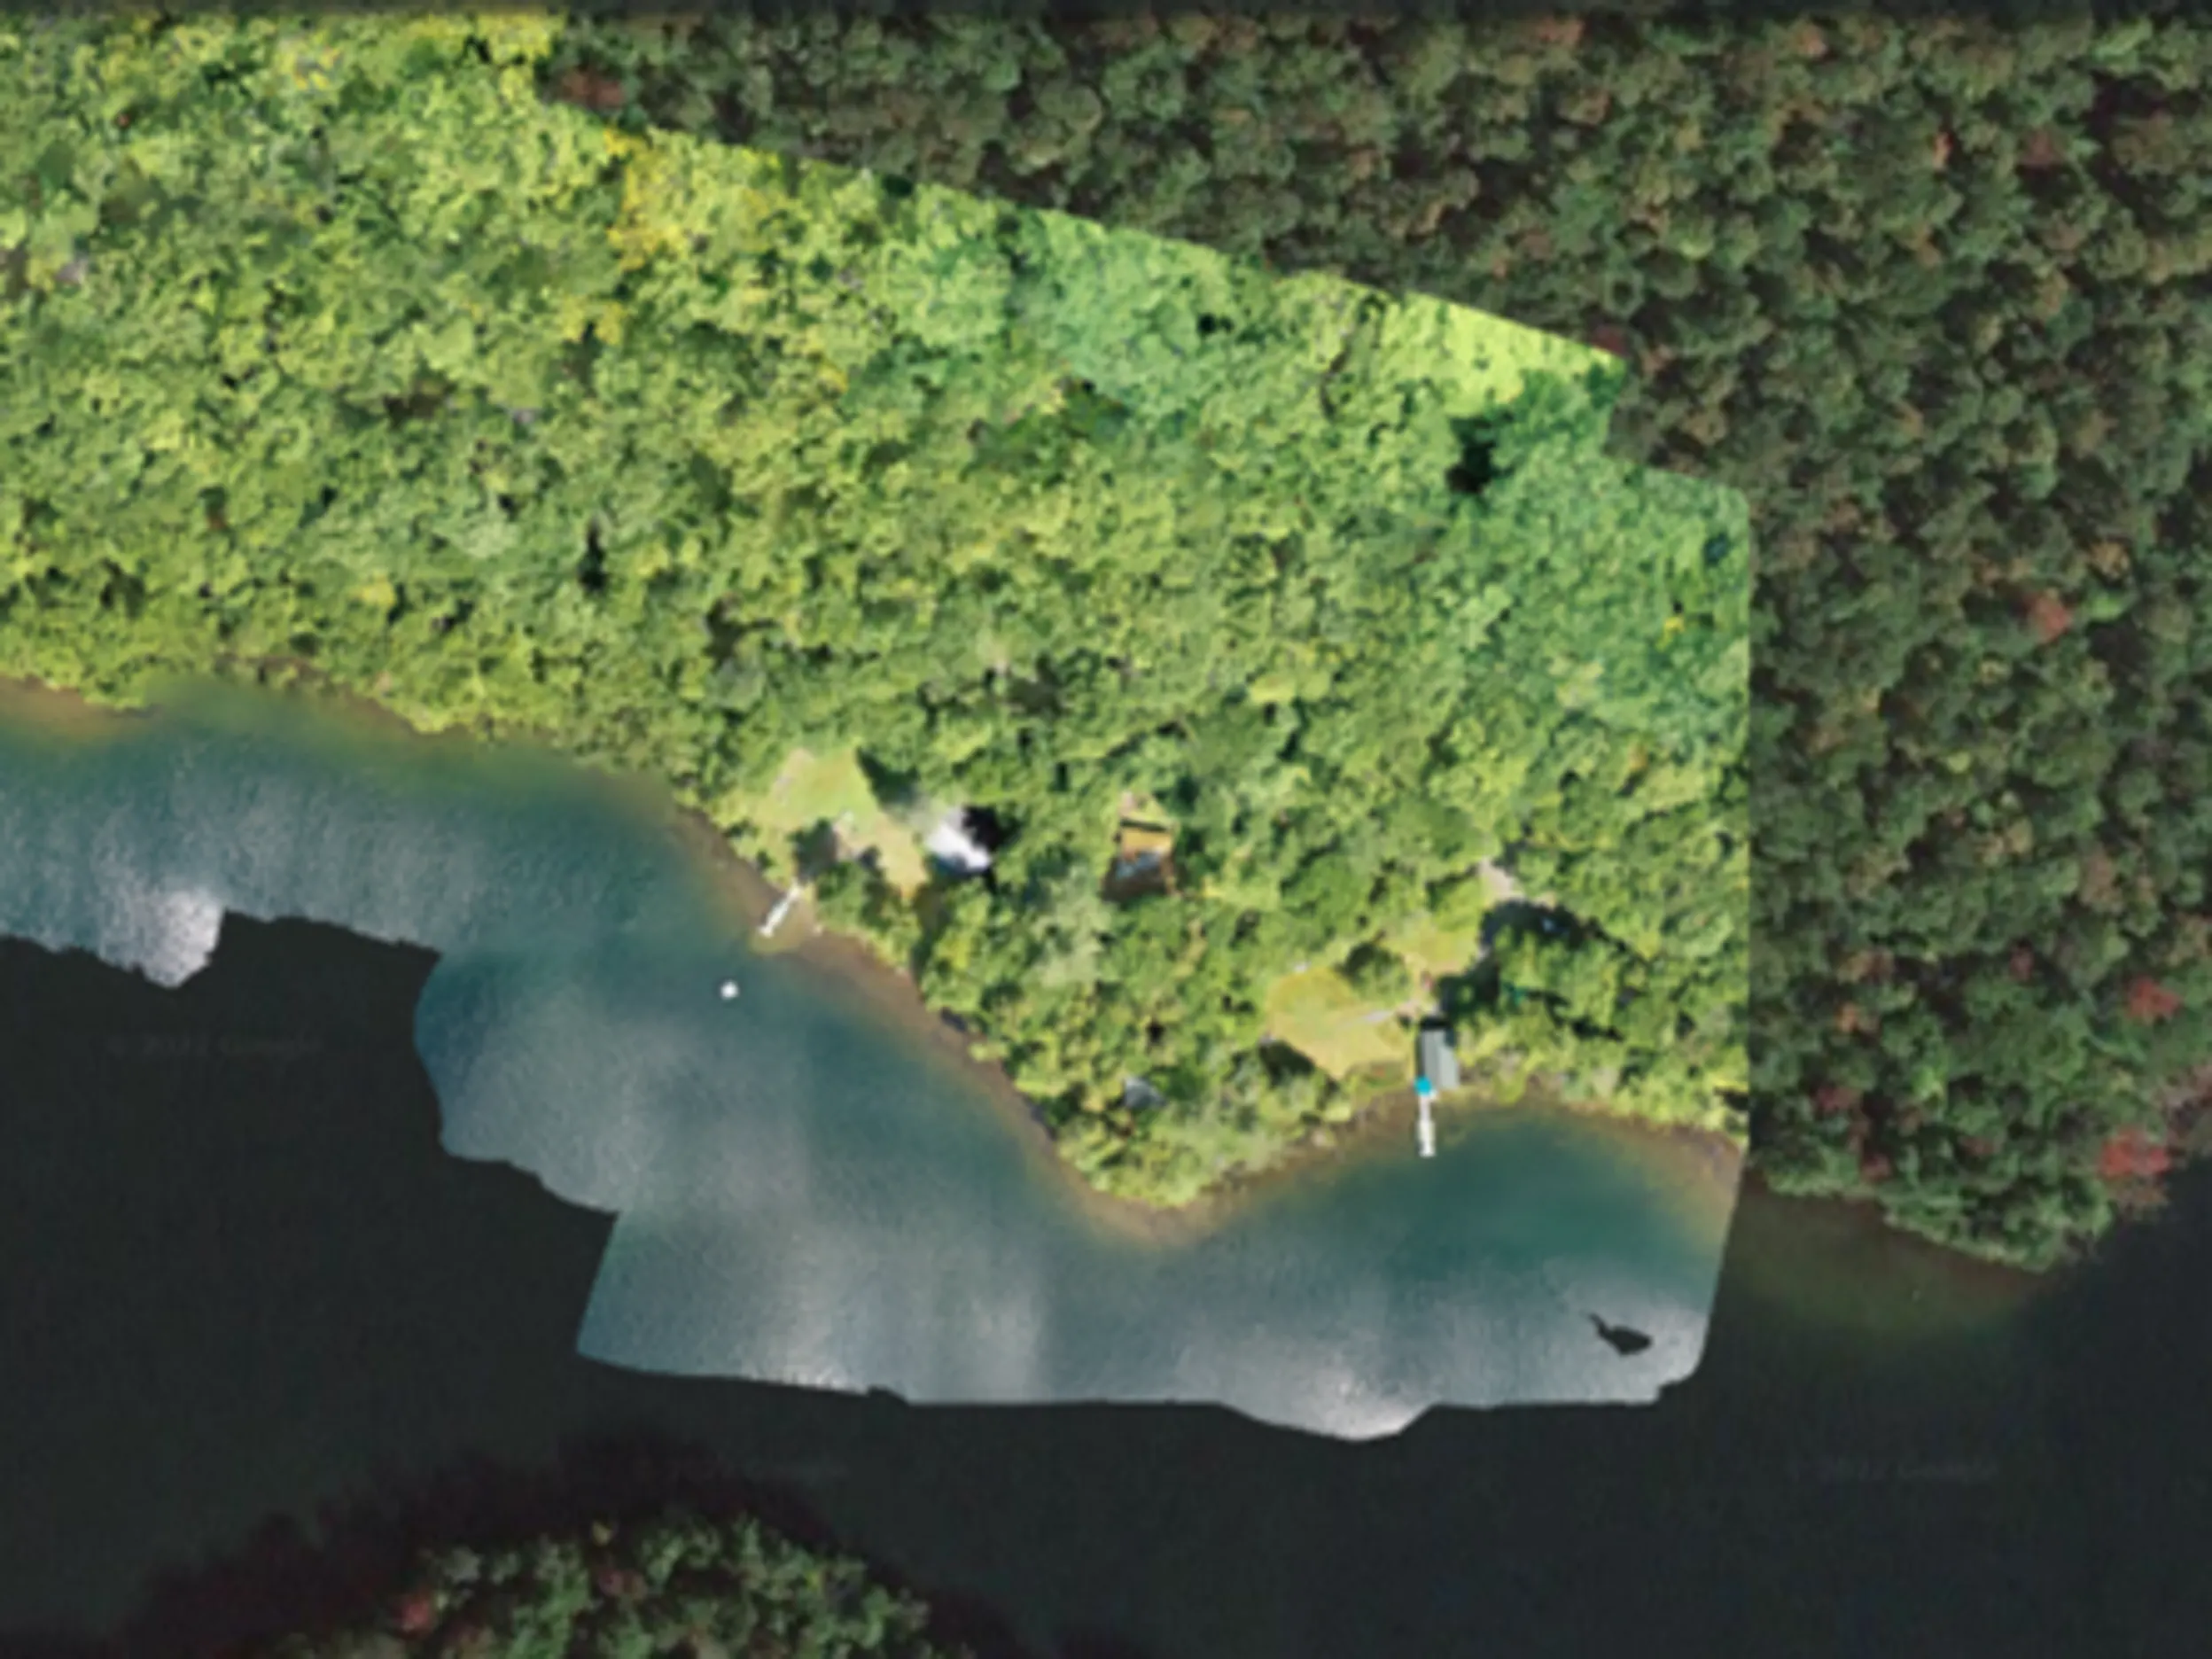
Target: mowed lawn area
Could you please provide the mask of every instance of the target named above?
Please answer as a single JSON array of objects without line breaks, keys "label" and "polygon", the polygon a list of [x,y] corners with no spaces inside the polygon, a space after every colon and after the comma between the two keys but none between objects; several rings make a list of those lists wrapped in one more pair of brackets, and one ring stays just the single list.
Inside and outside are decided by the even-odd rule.
[{"label": "mowed lawn area", "polygon": [[[765,793],[733,791],[716,803],[718,816],[747,819],[778,835],[797,836],[824,823],[836,826],[843,856],[876,855],[886,881],[910,900],[928,885],[929,863],[915,831],[879,804],[853,745],[822,754],[794,749]],[[1389,1086],[1411,1082],[1415,1073],[1412,1025],[1430,1001],[1426,991],[1395,1005],[1375,1002],[1331,965],[1306,964],[1271,983],[1262,999],[1272,1040],[1295,1049],[1333,1079]],[[1464,971],[1481,954],[1481,923],[1453,918],[1450,924],[1425,914],[1410,918],[1387,932],[1380,942],[1404,960],[1416,977],[1441,979]],[[1173,840],[1172,828],[1134,825],[1125,820],[1116,848],[1119,878],[1146,887],[1162,885]],[[1125,798],[1123,809],[1164,820],[1149,798]],[[1510,891],[1509,883],[1492,892],[1493,901]]]},{"label": "mowed lawn area", "polygon": [[845,853],[857,858],[873,851],[886,881],[904,896],[911,897],[926,884],[929,871],[924,852],[913,831],[882,808],[859,761],[857,749],[848,745],[823,756],[795,749],[764,795],[733,791],[717,802],[717,815],[727,821],[748,819],[779,835],[798,835],[823,822],[835,825]]},{"label": "mowed lawn area", "polygon": [[1412,1042],[1398,1021],[1398,1009],[1380,1008],[1366,1001],[1341,974],[1326,967],[1308,967],[1277,978],[1268,988],[1261,1004],[1273,1038],[1302,1053],[1320,1069],[1340,1081],[1358,1074],[1378,1080],[1409,1081],[1413,1075]]},{"label": "mowed lawn area", "polygon": [[[1410,1082],[1415,1073],[1411,1026],[1431,999],[1425,990],[1404,1003],[1382,1004],[1364,994],[1336,969],[1320,965],[1304,965],[1269,985],[1262,1004],[1272,1038],[1302,1054],[1338,1082],[1358,1075],[1377,1082]],[[1426,915],[1407,919],[1385,934],[1381,942],[1404,960],[1416,977],[1439,980],[1464,972],[1481,955],[1481,922],[1445,923]]]}]

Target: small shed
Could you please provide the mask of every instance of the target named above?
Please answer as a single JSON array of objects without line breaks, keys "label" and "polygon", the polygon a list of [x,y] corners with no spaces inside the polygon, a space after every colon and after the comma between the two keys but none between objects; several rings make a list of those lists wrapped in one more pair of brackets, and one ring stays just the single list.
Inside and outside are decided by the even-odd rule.
[{"label": "small shed", "polygon": [[1107,879],[1110,897],[1130,897],[1145,891],[1173,891],[1174,883],[1172,868],[1173,833],[1164,825],[1124,821],[1118,830],[1115,857]]},{"label": "small shed", "polygon": [[1420,1032],[1418,1040],[1419,1072],[1439,1093],[1450,1092],[1461,1085],[1457,1056],[1450,1046],[1448,1031],[1440,1027],[1429,1027]]},{"label": "small shed", "polygon": [[1118,861],[1133,868],[1155,867],[1164,862],[1173,849],[1172,833],[1163,826],[1124,821],[1119,829],[1117,849]]},{"label": "small shed", "polygon": [[1124,1105],[1136,1110],[1152,1110],[1165,1104],[1165,1097],[1149,1080],[1134,1076],[1125,1076],[1122,1099]]}]

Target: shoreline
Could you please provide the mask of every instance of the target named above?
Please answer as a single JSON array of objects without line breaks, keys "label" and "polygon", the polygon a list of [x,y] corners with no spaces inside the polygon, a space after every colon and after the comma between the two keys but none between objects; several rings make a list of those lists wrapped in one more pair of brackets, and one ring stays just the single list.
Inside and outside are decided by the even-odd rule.
[{"label": "shoreline", "polygon": [[[810,905],[801,904],[773,943],[757,932],[783,892],[733,847],[704,810],[664,780],[605,767],[560,751],[541,736],[484,736],[465,721],[425,731],[397,710],[331,682],[312,665],[280,659],[263,664],[261,686],[214,674],[183,677],[250,696],[259,689],[386,738],[510,749],[580,773],[671,837],[700,879],[701,889],[755,954],[772,954],[795,965],[822,991],[896,1036],[967,1094],[988,1103],[1014,1131],[1034,1172],[1051,1182],[1088,1224],[1141,1244],[1168,1246],[1200,1238],[1289,1188],[1377,1156],[1414,1157],[1414,1092],[1410,1086],[1370,1098],[1351,1118],[1289,1145],[1270,1167],[1233,1172],[1203,1196],[1171,1210],[1093,1188],[1060,1155],[1034,1102],[1023,1094],[1001,1063],[974,1054],[974,1037],[928,1006],[907,970],[884,961],[864,939],[814,927]],[[1746,1149],[1725,1134],[1684,1125],[1661,1125],[1558,1096],[1549,1077],[1530,1077],[1523,1102],[1509,1104],[1464,1087],[1437,1115],[1447,1134],[1471,1118],[1520,1111],[1554,1120],[1569,1117],[1659,1180],[1691,1226],[1726,1227],[1744,1170]],[[82,693],[19,678],[0,680],[0,719],[60,733],[74,742],[164,706],[150,699],[136,711],[96,702]]]},{"label": "shoreline", "polygon": [[1742,1235],[1741,1248],[1730,1250],[1727,1283],[1737,1299],[1771,1308],[1832,1339],[1874,1338],[1903,1346],[1946,1337],[1972,1328],[2002,1321],[2072,1282],[2079,1264],[2038,1273],[1961,1251],[1889,1224],[1878,1203],[1867,1199],[1802,1196],[1776,1193],[1756,1171],[1747,1171],[1734,1229]]}]

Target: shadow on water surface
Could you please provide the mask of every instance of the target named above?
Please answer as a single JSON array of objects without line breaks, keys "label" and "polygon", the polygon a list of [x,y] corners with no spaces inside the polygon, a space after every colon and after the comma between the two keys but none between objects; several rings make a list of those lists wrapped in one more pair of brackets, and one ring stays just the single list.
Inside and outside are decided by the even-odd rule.
[{"label": "shadow on water surface", "polygon": [[[2211,1608],[2183,1541],[2202,1535],[2212,1499],[2187,1434],[2212,1354],[2195,1298],[2212,1258],[2210,1169],[2183,1179],[2172,1227],[2130,1238],[2026,1305],[2009,1282],[1871,1231],[1850,1211],[1779,1202],[1746,1184],[1701,1369],[1652,1406],[1431,1412],[1399,1437],[1360,1445],[1271,1429],[1215,1407],[913,1407],[889,1398],[630,1373],[578,1359],[574,1338],[612,1220],[552,1200],[528,1175],[447,1157],[411,1026],[432,955],[308,924],[230,919],[210,967],[172,993],[82,955],[0,940],[0,1006],[8,1011],[0,1188],[0,1654],[43,1659],[112,1652],[182,1659],[359,1599],[412,1538],[551,1528],[691,1482],[809,1543],[832,1544],[944,1608],[977,1652],[1065,1659],[1289,1659],[1614,1651],[1624,1629],[1647,1650],[1841,1655],[2186,1654]],[[1917,1325],[1881,1316],[1910,1301]]]},{"label": "shadow on water surface", "polygon": [[1601,1338],[1621,1355],[1631,1356],[1642,1351],[1651,1345],[1652,1338],[1646,1334],[1624,1325],[1609,1324],[1595,1312],[1587,1316]]}]

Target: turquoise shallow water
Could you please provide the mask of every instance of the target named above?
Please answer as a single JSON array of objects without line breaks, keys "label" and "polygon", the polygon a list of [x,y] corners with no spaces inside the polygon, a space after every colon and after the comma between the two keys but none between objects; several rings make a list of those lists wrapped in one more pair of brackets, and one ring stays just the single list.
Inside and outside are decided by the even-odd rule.
[{"label": "turquoise shallow water", "polygon": [[[417,1048],[439,1092],[444,1147],[457,1157],[511,1163],[564,1198],[619,1217],[577,1339],[582,1355],[629,1369],[895,1392],[919,1402],[1173,1401],[1220,1403],[1264,1421],[1351,1438],[1394,1433],[1432,1405],[1650,1400],[1697,1367],[1718,1272],[1724,1229],[1694,1224],[1663,1175],[1606,1133],[1554,1115],[1504,1111],[1449,1127],[1435,1159],[1370,1156],[1273,1190],[1205,1236],[1169,1246],[1105,1231],[1038,1167],[1037,1149],[977,1087],[923,1059],[914,1037],[835,999],[728,924],[673,831],[593,775],[544,759],[372,734],[298,707],[230,697],[123,721],[96,741],[0,725],[0,932],[90,952],[174,986],[206,962],[224,914],[315,919],[440,953],[417,1011]],[[1651,1338],[1625,1356],[1599,1338],[1593,1314]]]}]

